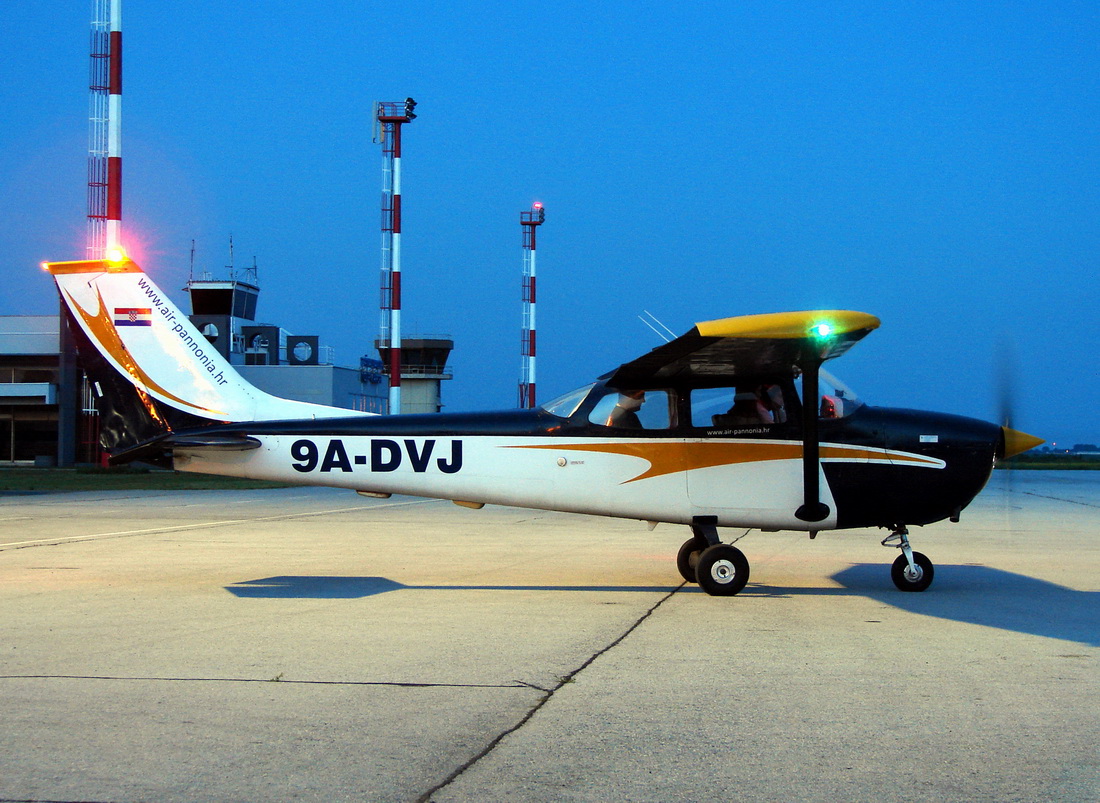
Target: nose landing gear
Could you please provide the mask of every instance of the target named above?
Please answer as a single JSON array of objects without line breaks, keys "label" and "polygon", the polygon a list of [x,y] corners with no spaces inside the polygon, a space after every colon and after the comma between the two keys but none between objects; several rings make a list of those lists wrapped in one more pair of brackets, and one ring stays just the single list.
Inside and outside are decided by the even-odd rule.
[{"label": "nose landing gear", "polygon": [[903,525],[898,525],[893,532],[881,542],[883,546],[891,546],[901,549],[902,553],[893,563],[891,569],[891,579],[899,590],[909,592],[918,592],[926,590],[932,583],[934,575],[934,567],[931,561],[924,555],[911,549],[908,538],[908,529]]}]

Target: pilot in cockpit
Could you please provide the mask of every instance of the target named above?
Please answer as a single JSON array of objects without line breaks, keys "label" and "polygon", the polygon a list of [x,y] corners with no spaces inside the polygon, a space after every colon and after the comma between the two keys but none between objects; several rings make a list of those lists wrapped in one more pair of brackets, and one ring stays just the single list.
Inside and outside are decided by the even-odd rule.
[{"label": "pilot in cockpit", "polygon": [[642,424],[637,413],[644,401],[645,392],[641,390],[627,390],[620,393],[618,401],[609,415],[604,425],[614,427],[623,428],[642,429]]}]

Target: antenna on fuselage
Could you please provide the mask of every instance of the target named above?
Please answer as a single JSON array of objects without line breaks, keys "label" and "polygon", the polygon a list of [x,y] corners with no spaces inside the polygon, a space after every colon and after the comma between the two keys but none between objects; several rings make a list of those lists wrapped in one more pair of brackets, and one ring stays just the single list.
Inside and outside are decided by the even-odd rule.
[{"label": "antenna on fuselage", "polygon": [[647,310],[643,310],[643,314],[638,315],[638,318],[649,328],[667,343],[676,337],[674,332],[665,325],[651,313]]}]

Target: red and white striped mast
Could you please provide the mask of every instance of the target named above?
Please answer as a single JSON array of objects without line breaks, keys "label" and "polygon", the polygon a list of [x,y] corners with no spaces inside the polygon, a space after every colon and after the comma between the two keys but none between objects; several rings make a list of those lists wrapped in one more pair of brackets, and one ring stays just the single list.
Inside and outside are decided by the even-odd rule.
[{"label": "red and white striped mast", "polygon": [[519,384],[519,408],[534,408],[536,403],[536,228],[545,221],[545,211],[541,202],[534,202],[531,210],[519,213],[523,238],[522,311],[521,346],[521,376]]},{"label": "red and white striped mast", "polygon": [[103,258],[121,249],[121,121],[122,65],[121,0],[94,0],[91,39],[90,123],[89,136],[88,250],[90,258]]},{"label": "red and white striped mast", "polygon": [[375,107],[376,127],[376,141],[380,141],[383,148],[382,238],[381,296],[381,325],[379,349],[389,366],[390,391],[389,396],[389,413],[396,414],[401,412],[401,235],[401,141],[402,125],[414,119],[416,102],[410,97],[403,102],[378,102]]}]

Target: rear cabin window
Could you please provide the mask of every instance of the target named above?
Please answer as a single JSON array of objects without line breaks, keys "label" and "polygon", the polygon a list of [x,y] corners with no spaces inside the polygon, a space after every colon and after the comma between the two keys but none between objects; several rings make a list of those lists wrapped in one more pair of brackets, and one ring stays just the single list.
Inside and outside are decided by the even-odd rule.
[{"label": "rear cabin window", "polygon": [[743,385],[693,389],[690,398],[692,427],[711,429],[756,430],[775,425],[787,423],[789,416],[786,400],[781,385],[773,383],[752,383]]}]

